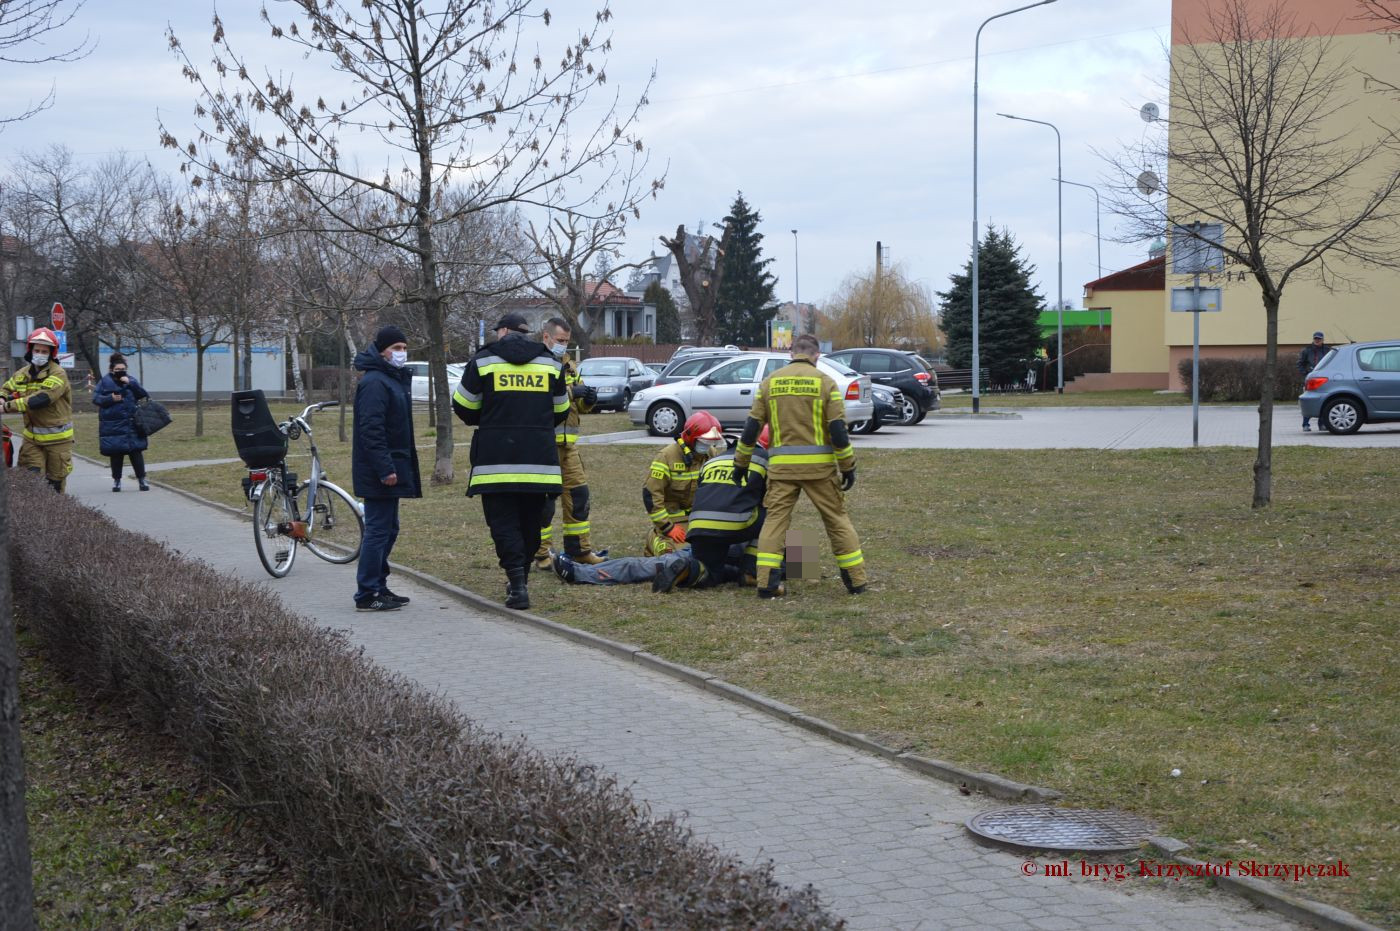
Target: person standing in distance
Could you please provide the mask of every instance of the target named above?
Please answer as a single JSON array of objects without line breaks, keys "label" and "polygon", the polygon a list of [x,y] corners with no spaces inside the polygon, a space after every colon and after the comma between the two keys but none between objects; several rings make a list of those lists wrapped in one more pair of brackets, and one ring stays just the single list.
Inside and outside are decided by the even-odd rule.
[{"label": "person standing in distance", "polygon": [[108,456],[113,480],[112,492],[120,492],[123,460],[129,457],[141,491],[149,491],[143,453],[148,447],[148,438],[137,431],[135,423],[136,402],[149,396],[147,391],[129,374],[126,359],[121,353],[113,353],[109,360],[109,372],[98,381],[94,390],[92,401],[99,409],[99,447],[101,454]]},{"label": "person standing in distance", "polygon": [[539,547],[542,514],[550,496],[558,496],[562,488],[561,472],[555,440],[555,428],[566,421],[571,400],[563,382],[563,364],[541,343],[529,338],[530,328],[523,314],[507,313],[496,325],[497,340],[482,347],[467,364],[453,398],[453,410],[466,425],[478,427],[471,440],[468,496],[481,495],[484,515],[492,536],[499,564],[507,575],[506,607],[523,610],[530,607],[527,579],[531,561]]},{"label": "person standing in distance", "polygon": [[[1297,369],[1300,375],[1305,378],[1312,371],[1331,348],[1325,342],[1324,332],[1318,331],[1313,334],[1312,343],[1302,348],[1297,361]],[[1302,426],[1303,431],[1311,432],[1310,418],[1304,414]]]},{"label": "person standing in distance", "polygon": [[853,487],[856,478],[854,455],[849,439],[842,396],[833,378],[817,367],[820,350],[816,337],[805,333],[793,339],[790,363],[763,380],[754,400],[734,457],[733,472],[735,484],[743,484],[759,433],[766,424],[771,430],[767,488],[764,501],[767,516],[758,540],[757,579],[759,598],[773,598],[785,595],[785,586],[775,577],[783,562],[786,535],[799,494],[805,493],[819,511],[847,591],[855,596],[866,592],[867,576],[859,540],[847,513],[843,493]]},{"label": "person standing in distance", "polygon": [[407,361],[406,336],[400,328],[391,324],[380,328],[373,343],[358,353],[352,365],[361,373],[356,389],[352,441],[352,469],[354,493],[364,501],[364,532],[357,570],[357,590],[353,599],[358,611],[396,611],[411,600],[388,589],[389,558],[399,533],[399,501],[404,498],[421,498],[421,482],[412,421],[411,371],[404,367]]}]

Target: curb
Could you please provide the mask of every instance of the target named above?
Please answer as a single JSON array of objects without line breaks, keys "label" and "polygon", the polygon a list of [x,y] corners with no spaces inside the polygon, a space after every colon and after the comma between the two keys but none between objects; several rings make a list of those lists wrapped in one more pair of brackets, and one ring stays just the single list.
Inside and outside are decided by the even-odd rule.
[{"label": "curb", "polygon": [[1021,414],[1013,411],[982,411],[975,413],[969,411],[930,411],[926,416],[936,420],[971,419],[1018,420],[1023,419]]},{"label": "curb", "polygon": [[[1012,802],[1051,802],[1063,798],[1063,793],[1047,788],[1019,783],[991,773],[970,771],[947,762],[900,751],[860,733],[847,731],[786,704],[735,685],[708,673],[663,659],[636,645],[615,641],[523,611],[509,609],[478,594],[412,568],[391,562],[392,569],[426,586],[504,620],[516,622],[639,665],[839,743],[882,758],[918,774],[980,791],[991,797]],[[1286,917],[1332,931],[1385,931],[1339,908],[1286,893],[1261,880],[1248,877],[1211,876],[1218,887]],[[1153,836],[1146,841],[1155,854],[1187,866],[1204,867],[1210,865],[1185,855],[1191,845],[1171,837]],[[249,512],[216,502],[180,488],[148,478],[149,483],[193,501],[240,518],[251,519]],[[74,456],[94,465],[102,464],[85,456]]]}]

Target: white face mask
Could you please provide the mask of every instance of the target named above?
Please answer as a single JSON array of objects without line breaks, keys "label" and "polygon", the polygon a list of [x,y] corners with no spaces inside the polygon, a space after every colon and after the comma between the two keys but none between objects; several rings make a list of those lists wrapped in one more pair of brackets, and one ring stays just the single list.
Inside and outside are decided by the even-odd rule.
[{"label": "white face mask", "polygon": [[709,456],[714,455],[724,450],[726,447],[725,441],[722,439],[713,441],[701,440],[697,442],[696,451],[702,455]]},{"label": "white face mask", "polygon": [[389,361],[396,368],[402,368],[406,363],[408,359],[408,355],[407,351],[391,351]]},{"label": "white face mask", "polygon": [[567,353],[567,344],[556,344],[552,346],[550,352],[557,358],[561,358]]},{"label": "white face mask", "polygon": [[41,367],[47,364],[50,358],[49,353],[36,351],[32,351],[32,357],[33,365],[37,367]]}]

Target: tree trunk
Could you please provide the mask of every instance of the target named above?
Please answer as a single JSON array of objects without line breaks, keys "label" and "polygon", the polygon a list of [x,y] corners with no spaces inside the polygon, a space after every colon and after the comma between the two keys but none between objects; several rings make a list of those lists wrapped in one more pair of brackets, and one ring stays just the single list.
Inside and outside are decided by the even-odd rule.
[{"label": "tree trunk", "polygon": [[252,387],[252,361],[251,328],[245,328],[243,335],[244,344],[243,349],[242,363],[243,367],[243,378],[242,382],[244,390],[250,390]]},{"label": "tree trunk", "polygon": [[286,323],[288,331],[288,342],[290,346],[290,362],[295,396],[299,404],[307,403],[306,391],[303,383],[299,361],[299,343],[297,331],[288,319]]},{"label": "tree trunk", "polygon": [[195,418],[195,436],[201,438],[204,434],[204,412],[203,397],[205,354],[207,346],[196,340],[196,377]]},{"label": "tree trunk", "polygon": [[25,780],[21,743],[18,683],[19,669],[17,645],[11,607],[7,511],[8,477],[0,468],[0,917],[4,927],[27,930],[34,928],[32,872],[25,807]]},{"label": "tree trunk", "polygon": [[1256,509],[1271,505],[1272,453],[1272,420],[1277,362],[1277,348],[1279,295],[1265,291],[1264,299],[1266,318],[1266,345],[1265,368],[1259,408],[1259,426],[1257,456],[1253,467],[1254,479],[1252,507]]},{"label": "tree trunk", "polygon": [[231,371],[231,390],[236,391],[240,389],[239,375],[240,369],[240,335],[236,325],[231,332],[229,344]]},{"label": "tree trunk", "polygon": [[[452,414],[446,374],[444,344],[445,326],[443,302],[434,284],[431,288],[432,294],[425,297],[423,305],[429,340],[428,353],[430,370],[436,375],[432,380],[435,409],[433,422],[436,434],[434,467],[431,482],[435,485],[453,484],[454,479]],[[431,261],[430,257],[425,257],[425,264]]]},{"label": "tree trunk", "polygon": [[343,313],[339,315],[340,336],[339,343],[339,374],[337,380],[338,385],[339,413],[339,439],[341,443],[347,442],[347,425],[348,385],[350,377],[350,372],[346,361],[347,349],[349,345],[345,322],[345,317]]}]

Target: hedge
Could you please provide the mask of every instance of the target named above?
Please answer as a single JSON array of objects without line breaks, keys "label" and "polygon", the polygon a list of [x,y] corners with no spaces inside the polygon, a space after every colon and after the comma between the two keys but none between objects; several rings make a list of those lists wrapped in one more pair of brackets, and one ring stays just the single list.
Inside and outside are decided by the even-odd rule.
[{"label": "hedge", "polygon": [[749,867],[698,840],[672,819],[657,819],[608,775],[573,758],[553,757],[481,729],[447,700],[375,665],[342,636],[289,613],[269,590],[239,583],[117,524],[66,496],[55,494],[35,475],[10,469],[9,527],[31,529],[9,535],[16,605],[48,654],[78,685],[126,704],[150,727],[170,734],[261,826],[278,855],[296,869],[306,889],[333,922],[364,928],[840,928],[810,886],[795,890],[774,881],[771,863]]},{"label": "hedge", "polygon": [[[1247,402],[1261,400],[1265,369],[1265,360],[1261,358],[1201,358],[1199,362],[1199,395],[1201,400]],[[1279,401],[1295,401],[1303,389],[1303,378],[1296,372],[1296,363],[1292,358],[1277,362],[1274,381],[1274,400]],[[1188,390],[1191,383],[1192,365],[1190,358],[1179,362],[1179,373]]]}]

